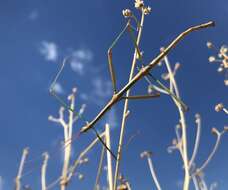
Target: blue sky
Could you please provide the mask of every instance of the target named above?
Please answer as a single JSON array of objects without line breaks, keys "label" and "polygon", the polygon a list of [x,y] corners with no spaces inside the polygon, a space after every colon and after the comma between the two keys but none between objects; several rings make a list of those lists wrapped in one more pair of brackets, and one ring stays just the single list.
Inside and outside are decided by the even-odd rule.
[{"label": "blue sky", "polygon": [[[44,151],[58,152],[50,156],[47,181],[50,183],[60,175],[62,159],[59,144],[63,137],[63,131],[61,127],[52,123],[47,119],[50,114],[54,115],[58,113],[59,103],[48,94],[48,89],[65,56],[73,54],[74,58],[66,67],[59,81],[58,91],[61,96],[66,97],[75,85],[78,90],[76,104],[79,111],[81,104],[86,104],[85,117],[89,120],[93,118],[112,95],[106,52],[112,41],[127,21],[122,17],[122,9],[129,8],[134,10],[133,1],[96,0],[92,1],[72,0],[65,1],[61,0],[0,0],[0,58],[1,62],[0,79],[1,94],[0,103],[1,107],[0,114],[0,189],[8,190],[12,189],[22,151],[24,147],[30,146],[29,160],[37,158],[35,162],[26,165],[25,172],[33,171],[22,179],[23,184],[30,184],[33,189],[40,189],[40,166],[42,162],[41,155]],[[213,146],[215,139],[210,133],[211,127],[216,127],[221,130],[227,123],[227,117],[223,114],[214,112],[214,105],[220,101],[227,105],[227,89],[224,85],[222,76],[216,72],[217,66],[208,63],[208,57],[214,53],[206,48],[206,43],[209,39],[219,46],[228,42],[228,4],[227,0],[157,1],[146,0],[146,4],[152,7],[152,13],[146,17],[144,29],[140,48],[144,51],[145,60],[149,61],[158,54],[161,46],[165,46],[177,35],[188,27],[212,20],[216,22],[216,27],[192,34],[177,46],[169,55],[169,59],[173,66],[177,61],[182,64],[176,78],[182,98],[189,105],[190,109],[186,115],[188,126],[189,151],[191,152],[195,131],[194,117],[195,113],[200,113],[202,117],[203,132],[200,149],[196,162],[199,166],[207,156]],[[130,102],[131,115],[127,121],[127,129],[125,135],[125,143],[133,134],[140,132],[124,151],[120,169],[132,184],[133,189],[149,189],[154,188],[146,161],[140,159],[139,154],[145,150],[151,150],[154,154],[153,160],[163,189],[174,189],[181,180],[183,175],[181,159],[178,153],[168,154],[166,150],[175,136],[174,127],[178,121],[178,114],[174,104],[168,96],[163,95],[159,99]],[[227,139],[225,135],[220,147],[214,159],[205,171],[208,184],[217,182],[220,190],[227,189],[228,165],[226,161],[228,157]],[[126,34],[113,51],[113,61],[115,65],[117,80],[117,85],[119,89],[127,82],[133,49],[129,36]],[[98,145],[89,155],[90,163],[79,170],[86,176],[83,181],[74,179],[69,189],[91,189],[94,183],[101,145]],[[120,103],[95,126],[100,130],[106,121],[110,121],[114,125],[111,134],[113,142],[113,149],[115,153],[119,135],[122,109],[124,104]],[[76,156],[94,137],[93,133],[88,133],[74,142],[74,152]],[[142,80],[133,88],[132,93],[146,93],[147,84]],[[83,123],[79,120],[74,129],[75,133],[82,127]],[[157,68],[153,72],[158,78],[164,70]]]}]

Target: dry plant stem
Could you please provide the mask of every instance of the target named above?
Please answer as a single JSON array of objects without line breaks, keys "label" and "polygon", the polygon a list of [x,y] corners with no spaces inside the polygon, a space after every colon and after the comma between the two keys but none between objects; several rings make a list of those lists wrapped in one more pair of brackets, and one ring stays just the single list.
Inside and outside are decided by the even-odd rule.
[{"label": "dry plant stem", "polygon": [[[127,116],[126,118],[126,114],[128,110],[128,104],[129,100],[127,99],[126,98],[124,105],[122,120],[121,127],[120,136],[118,145],[118,149],[116,165],[114,177],[114,184],[113,189],[116,190],[117,184],[117,182],[119,171],[120,160],[122,155],[122,148],[124,132]],[[129,82],[132,81],[134,74],[137,58],[137,50],[135,47],[134,55],[131,68],[129,79]],[[144,21],[144,12],[142,9],[142,14],[140,23],[140,27],[138,29],[137,41],[136,42],[137,46],[139,46],[140,40],[141,38]],[[130,94],[130,86],[126,91],[126,96],[127,98]],[[121,96],[125,93],[124,91]],[[118,92],[121,93],[121,92],[122,91]]]},{"label": "dry plant stem", "polygon": [[207,184],[206,183],[203,177],[204,176],[199,175],[197,176],[199,181],[199,185],[200,189],[204,190],[208,190]]},{"label": "dry plant stem", "polygon": [[163,51],[154,59],[147,65],[140,70],[121,90],[118,93],[114,94],[110,101],[104,107],[93,120],[83,127],[82,126],[81,133],[88,131],[91,128],[98,122],[108,110],[110,110],[113,105],[117,103],[126,92],[139,80],[143,77],[147,75],[148,75],[149,71],[157,65],[171,50],[172,49],[186,36],[192,32],[202,29],[214,26],[214,22],[210,22],[203,24],[192,27],[183,32],[179,35],[169,44],[167,48]]},{"label": "dry plant stem", "polygon": [[126,182],[127,190],[131,190],[131,187],[128,181]]},{"label": "dry plant stem", "polygon": [[195,190],[200,190],[198,182],[196,178],[196,176],[193,176],[192,178],[194,186],[195,186]]},{"label": "dry plant stem", "polygon": [[42,190],[47,190],[46,181],[46,173],[47,165],[49,157],[48,153],[46,152],[43,154],[44,158],[44,159],[41,171],[41,184]]},{"label": "dry plant stem", "polygon": [[197,129],[195,142],[193,151],[192,156],[189,162],[189,169],[191,169],[192,165],[195,161],[196,156],[198,151],[200,138],[201,132],[201,119],[199,115],[199,118],[196,118]]},{"label": "dry plant stem", "polygon": [[[166,91],[166,94],[170,95],[172,97],[181,104],[186,111],[188,110],[188,108],[184,103],[184,102],[177,98],[177,96],[173,93],[171,88],[169,89],[164,85],[155,77],[154,77],[149,71],[148,76],[144,76],[144,77],[149,84],[151,85],[151,83],[149,79],[150,78],[154,81],[165,91]],[[132,40],[137,51],[137,55],[139,60],[141,61],[142,65],[142,67],[146,66],[144,65],[140,49],[137,45],[135,37],[132,31],[131,25],[130,24],[129,30],[128,30],[130,34]],[[137,66],[138,71],[140,71],[140,68]],[[170,80],[170,84],[172,88],[171,82]]]},{"label": "dry plant stem", "polygon": [[228,109],[224,108],[223,107],[223,111],[227,114],[228,114]]},{"label": "dry plant stem", "polygon": [[[170,86],[171,92],[174,90],[173,94],[174,92],[178,98],[179,97],[180,97],[178,88],[174,88],[174,86],[177,86],[176,82],[174,78],[174,76],[172,73],[172,76],[169,75],[170,79]],[[167,56],[165,56],[164,59],[168,72],[171,73],[169,72],[174,73],[172,71],[170,66],[169,61]]]},{"label": "dry plant stem", "polygon": [[[64,134],[65,140],[64,144],[68,143],[64,150],[64,160],[62,172],[62,177],[61,175],[62,181],[60,182],[61,190],[65,190],[67,183],[68,172],[70,159],[71,153],[71,143],[73,127],[74,112],[73,112],[69,110],[69,114],[68,123],[69,124],[63,125],[64,129]],[[75,92],[74,92],[68,97],[70,101],[70,106],[71,110],[74,110],[75,100]],[[62,117],[60,118],[63,118],[63,114]]]},{"label": "dry plant stem", "polygon": [[[187,145],[187,135],[186,128],[187,128],[185,119],[184,112],[183,112],[181,104],[178,102],[173,98],[174,101],[178,109],[180,117],[180,121],[182,132],[182,141],[181,146],[183,157],[184,168],[185,172],[185,176],[184,181],[183,190],[188,190],[189,188],[190,181],[189,166],[188,154]],[[170,80],[173,84],[174,91],[177,92],[178,92],[178,94],[175,95],[180,99],[180,97],[178,89],[174,76],[169,63],[168,60],[169,59],[166,59],[164,60],[169,74]]]},{"label": "dry plant stem", "polygon": [[61,179],[61,177],[58,178],[54,181],[48,185],[46,189],[48,190],[51,189],[58,184]]},{"label": "dry plant stem", "polygon": [[98,190],[98,187],[100,178],[102,171],[103,162],[104,158],[105,148],[106,147],[102,146],[102,149],[99,163],[98,168],[96,179],[94,187],[94,190]]},{"label": "dry plant stem", "polygon": [[195,173],[192,175],[195,175],[203,171],[212,159],[216,152],[218,148],[221,141],[221,137],[224,132],[224,131],[220,133],[217,133],[217,137],[216,142],[212,151],[205,162],[203,163],[201,167],[197,169]]},{"label": "dry plant stem", "polygon": [[[72,167],[68,173],[69,173],[67,180],[67,182],[69,182],[74,174],[76,169],[78,168],[76,167],[80,164],[80,160],[94,147],[99,141],[99,138],[98,137],[90,143],[89,146],[85,147],[87,148],[83,150],[75,161]],[[100,134],[100,137],[103,138],[105,134],[105,132],[104,132]]]},{"label": "dry plant stem", "polygon": [[151,174],[156,186],[157,190],[161,190],[161,187],[157,178],[156,173],[154,167],[152,163],[152,161],[151,157],[149,157],[147,158],[150,170]]},{"label": "dry plant stem", "polygon": [[144,95],[130,96],[123,96],[122,99],[139,100],[143,100],[147,99],[156,98],[160,97],[160,94],[155,94],[153,95]]},{"label": "dry plant stem", "polygon": [[[110,152],[111,151],[106,150],[107,156],[107,166],[108,176],[108,180],[109,190],[113,190],[113,179],[112,164],[112,156]],[[110,132],[110,128],[109,124],[106,124],[105,127],[105,140],[107,147],[111,150]]]},{"label": "dry plant stem", "polygon": [[23,150],[23,151],[19,167],[17,177],[16,175],[15,182],[15,186],[16,184],[15,189],[17,190],[21,190],[21,177],[22,175],[25,162],[28,155],[28,150],[30,149],[26,148]]}]

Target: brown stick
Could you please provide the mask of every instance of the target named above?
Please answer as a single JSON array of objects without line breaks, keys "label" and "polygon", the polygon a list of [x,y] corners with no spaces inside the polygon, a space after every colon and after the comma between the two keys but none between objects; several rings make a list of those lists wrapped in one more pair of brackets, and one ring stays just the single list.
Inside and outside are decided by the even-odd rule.
[{"label": "brown stick", "polygon": [[129,89],[138,81],[143,77],[147,75],[151,69],[157,65],[170,51],[172,49],[186,36],[192,32],[195,31],[206,28],[215,26],[215,23],[211,21],[210,22],[191,27],[183,32],[174,39],[160,54],[147,65],[140,70],[135,76],[135,77],[126,84],[118,93],[114,94],[110,101],[104,107],[93,120],[83,127],[80,129],[81,133],[85,132],[92,128],[108,110],[110,110],[113,105],[116,104],[127,91]]}]

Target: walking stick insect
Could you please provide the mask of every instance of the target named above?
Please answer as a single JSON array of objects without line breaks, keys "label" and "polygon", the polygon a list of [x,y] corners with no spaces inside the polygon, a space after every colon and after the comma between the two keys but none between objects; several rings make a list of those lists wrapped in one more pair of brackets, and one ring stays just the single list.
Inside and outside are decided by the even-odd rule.
[{"label": "walking stick insect", "polygon": [[[114,105],[121,100],[126,99],[134,100],[135,99],[146,99],[150,98],[159,97],[160,94],[148,95],[125,96],[126,92],[140,80],[140,79],[145,78],[149,83],[151,79],[156,82],[166,93],[174,98],[182,107],[185,112],[187,110],[187,106],[179,99],[166,87],[157,79],[150,73],[151,69],[155,67],[178,43],[185,37],[192,32],[200,30],[206,28],[214,26],[214,22],[210,21],[210,22],[194,26],[189,28],[180,34],[158,55],[150,62],[146,65],[143,64],[142,57],[140,50],[136,42],[133,31],[134,27],[130,24],[132,19],[136,21],[137,27],[137,31],[141,27],[136,18],[133,14],[129,15],[127,24],[117,37],[113,42],[108,50],[108,60],[109,70],[111,78],[113,90],[113,95],[109,101],[97,115],[92,121],[88,122],[85,119],[86,125],[81,128],[80,133],[84,133],[93,128],[98,138],[99,134],[95,131],[94,125],[104,116],[107,111],[111,109],[113,105]],[[138,67],[138,73],[126,84],[118,91],[116,87],[116,80],[115,73],[112,60],[112,50],[118,41],[125,32],[127,29],[129,33],[133,42],[133,44],[136,50],[137,55],[142,64],[142,68]],[[64,107],[73,112],[76,110],[72,110],[55,92],[54,87],[64,67],[66,62],[69,57],[65,58],[61,67],[50,87],[50,92]],[[101,138],[99,138],[102,144],[107,148]],[[81,115],[78,116],[83,119]],[[113,155],[115,154],[110,151]]]}]

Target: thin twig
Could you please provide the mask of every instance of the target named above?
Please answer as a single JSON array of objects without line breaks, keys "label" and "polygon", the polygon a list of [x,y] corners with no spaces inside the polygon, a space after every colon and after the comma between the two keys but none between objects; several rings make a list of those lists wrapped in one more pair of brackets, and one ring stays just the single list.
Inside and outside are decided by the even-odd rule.
[{"label": "thin twig", "polygon": [[99,181],[101,176],[103,163],[104,158],[105,148],[106,147],[102,146],[102,149],[99,163],[98,168],[96,179],[94,187],[94,190],[98,190]]},{"label": "thin twig", "polygon": [[196,121],[197,129],[195,143],[192,156],[189,162],[189,169],[191,168],[193,163],[194,163],[196,155],[198,151],[200,138],[201,132],[201,119],[199,114],[196,114]]},{"label": "thin twig", "polygon": [[19,167],[17,177],[16,175],[15,181],[15,185],[16,185],[15,189],[17,190],[21,190],[21,179],[24,167],[25,162],[29,152],[29,149],[27,148],[26,147],[23,151]]},{"label": "thin twig", "polygon": [[46,173],[47,165],[49,157],[48,153],[46,151],[43,155],[44,159],[41,171],[41,189],[43,190],[47,190],[46,181]]},{"label": "thin twig", "polygon": [[[109,190],[113,190],[113,180],[112,165],[112,159],[111,154],[108,150],[106,151],[107,155],[107,166],[108,176],[108,180]],[[106,124],[105,127],[105,140],[107,147],[111,150],[110,132],[110,128],[109,124]]]},{"label": "thin twig", "polygon": [[196,172],[192,175],[195,175],[203,171],[212,159],[216,152],[218,148],[221,141],[221,138],[224,132],[225,131],[220,132],[216,129],[215,128],[211,129],[214,130],[214,134],[216,135],[216,142],[212,150],[207,159],[202,165],[200,168],[196,169]]},{"label": "thin twig", "polygon": [[146,157],[147,159],[150,170],[152,177],[153,180],[156,186],[157,190],[161,190],[161,187],[156,174],[152,161],[151,156],[151,152],[145,151],[143,152],[142,152],[140,156],[142,157],[140,158],[142,158]]},{"label": "thin twig", "polygon": [[[122,149],[123,139],[126,122],[127,117],[125,117],[128,110],[128,104],[129,100],[127,99],[126,99],[124,104],[122,120],[121,127],[120,135],[119,139],[118,148],[117,159],[115,171],[114,178],[114,188],[112,189],[116,190],[117,184],[117,178],[118,180],[120,162],[121,157],[122,153]],[[132,62],[131,69],[129,77],[129,82],[132,81],[133,78],[135,78],[134,75],[137,58],[137,49],[135,49],[135,50]],[[142,11],[142,13],[140,25],[142,27],[138,28],[137,43],[136,41],[137,46],[139,45],[142,33],[143,26],[144,22],[144,11]],[[119,98],[122,97],[125,93],[126,91],[126,96],[127,98],[130,94],[130,87],[123,91],[123,89],[118,93],[119,95],[120,93]],[[121,92],[122,90],[122,94]]]},{"label": "thin twig", "polygon": [[[89,145],[90,146],[85,147],[87,148],[83,150],[75,161],[72,167],[70,168],[69,173],[67,180],[68,184],[69,182],[70,181],[72,177],[75,172],[75,171],[80,163],[80,160],[95,146],[98,141],[99,143],[99,139],[97,136],[96,139],[92,141]],[[105,134],[105,132],[104,132],[99,135],[101,139],[102,138],[103,138]]]},{"label": "thin twig", "polygon": [[[181,152],[184,165],[185,175],[183,187],[183,190],[188,190],[189,188],[190,179],[189,168],[188,152],[187,147],[187,129],[184,112],[182,108],[182,105],[173,97],[172,97],[174,102],[176,105],[178,109],[180,118],[180,124],[182,131],[181,144],[180,148],[180,152]],[[164,60],[168,71],[170,80],[172,83],[174,90],[174,92],[178,92],[178,94],[176,94],[179,100],[180,98],[178,87],[176,82],[169,62],[168,59],[166,59]]]}]

